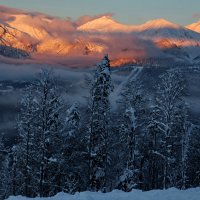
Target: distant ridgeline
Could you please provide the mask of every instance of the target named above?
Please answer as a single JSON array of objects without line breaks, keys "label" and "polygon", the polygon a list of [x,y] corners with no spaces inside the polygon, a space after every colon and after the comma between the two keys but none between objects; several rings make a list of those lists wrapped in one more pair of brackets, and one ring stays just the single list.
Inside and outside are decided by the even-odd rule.
[{"label": "distant ridgeline", "polygon": [[[98,57],[107,52],[109,52],[112,58],[114,66],[118,66],[133,63],[146,63],[162,65],[165,64],[196,64],[200,63],[200,28],[199,22],[185,27],[168,21],[164,19],[158,19],[152,20],[140,25],[127,25],[121,24],[108,16],[101,16],[82,24],[71,21],[48,16],[44,14],[34,14],[34,18],[31,13],[20,11],[16,13],[9,13],[8,9],[1,15],[4,16],[6,12],[6,18],[0,17],[1,22],[0,27],[0,44],[14,48],[13,50],[7,49],[0,52],[3,56],[19,58],[28,56],[28,54],[33,55],[31,59],[41,59],[42,56],[45,62],[53,57],[60,57],[77,59],[80,56],[92,58]],[[23,51],[14,51],[18,49]],[[59,59],[56,61],[59,63]]]}]

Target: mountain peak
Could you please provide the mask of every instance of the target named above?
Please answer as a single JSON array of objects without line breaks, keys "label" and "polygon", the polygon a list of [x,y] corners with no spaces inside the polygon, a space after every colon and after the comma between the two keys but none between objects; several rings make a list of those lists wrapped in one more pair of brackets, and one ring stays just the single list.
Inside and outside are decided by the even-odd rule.
[{"label": "mountain peak", "polygon": [[111,32],[131,32],[136,29],[136,26],[130,25],[126,25],[119,23],[116,21],[110,16],[104,16],[100,17],[88,22],[77,28],[77,30],[81,31],[92,32],[104,32],[102,33]]},{"label": "mountain peak", "polygon": [[167,24],[171,23],[170,24],[172,23],[167,20],[163,18],[156,18],[158,19],[151,20],[149,21],[156,23]]},{"label": "mountain peak", "polygon": [[141,26],[146,29],[153,28],[174,28],[172,29],[176,28],[174,29],[180,28],[180,25],[178,25],[166,20],[167,19],[159,18],[160,19],[156,19],[148,21],[144,24]]},{"label": "mountain peak", "polygon": [[97,18],[82,25],[83,26],[78,27],[78,30],[85,31],[94,31],[99,29],[103,29],[104,27],[119,24],[113,20],[112,17],[108,16],[103,16],[98,18]]},{"label": "mountain peak", "polygon": [[128,33],[133,32],[144,31],[152,29],[154,30],[157,29],[177,29],[175,30],[180,29],[181,26],[173,23],[162,18],[151,20],[141,25],[127,25],[119,23],[116,21],[110,16],[104,16],[100,17],[88,22],[77,28],[79,31],[94,32],[105,32],[103,33],[110,32],[124,32]]},{"label": "mountain peak", "polygon": [[114,21],[111,16],[107,15],[104,15],[99,18],[96,19],[99,19],[112,20]]}]

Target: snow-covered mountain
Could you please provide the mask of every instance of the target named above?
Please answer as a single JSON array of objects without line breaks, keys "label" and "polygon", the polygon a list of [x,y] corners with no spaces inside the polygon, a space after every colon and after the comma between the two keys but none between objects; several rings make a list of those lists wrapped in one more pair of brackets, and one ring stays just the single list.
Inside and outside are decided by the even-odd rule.
[{"label": "snow-covered mountain", "polygon": [[9,46],[15,48],[17,48],[25,51],[30,52],[34,51],[34,47],[33,45],[35,41],[34,40],[30,35],[19,30],[8,25],[1,23],[0,24],[0,44],[3,45]]},{"label": "snow-covered mountain", "polygon": [[120,32],[130,33],[131,32],[138,33],[149,30],[156,29],[169,28],[173,29],[177,29],[181,27],[181,26],[174,24],[164,19],[158,19],[149,21],[144,24],[140,25],[127,25],[121,24],[117,22],[109,16],[103,16],[88,22],[78,27],[77,30],[81,31],[90,32],[99,32],[103,33]]},{"label": "snow-covered mountain", "polygon": [[[24,50],[33,54],[44,54],[56,56],[64,56],[77,54],[86,55],[98,53],[102,53],[107,47],[101,44],[96,41],[92,41],[91,38],[87,38],[77,34],[76,25],[69,20],[61,19],[56,17],[52,17],[41,13],[28,13],[24,11],[15,10],[11,9],[7,8],[2,12],[3,9],[0,9],[0,20],[3,20],[7,27],[8,27],[16,32],[11,35],[15,36],[15,42],[12,37],[6,38],[6,43],[3,44],[7,46],[13,45],[16,49],[17,48]],[[1,37],[3,41],[3,36],[0,33],[0,39]],[[0,30],[0,32],[4,33],[5,32]],[[26,48],[30,46],[30,49]]]},{"label": "snow-covered mountain", "polygon": [[87,32],[95,32],[108,33],[117,32],[121,33],[121,32],[125,33],[129,33],[137,30],[137,26],[133,25],[127,25],[121,24],[112,19],[110,16],[103,16],[101,17],[88,22],[87,23],[82,25],[77,28],[77,30]]},{"label": "snow-covered mountain", "polygon": [[0,55],[2,55],[8,57],[21,58],[26,57],[30,54],[29,53],[34,51],[34,41],[29,35],[18,30],[9,26],[9,25],[2,23],[0,23]]},{"label": "snow-covered mountain", "polygon": [[138,31],[139,29],[138,33],[143,39],[147,39],[153,41],[156,46],[164,52],[171,55],[176,57],[187,61],[192,62],[195,57],[199,55],[198,48],[199,50],[200,40],[200,34],[184,27],[170,22],[163,19],[156,19],[158,20],[153,20],[139,26]]},{"label": "snow-covered mountain", "polygon": [[114,61],[117,65],[139,61],[141,62],[149,60],[157,62],[161,61],[167,63],[169,62],[194,63],[200,62],[198,58],[200,57],[200,33],[198,33],[198,28],[200,23],[198,23],[185,27],[168,21],[164,19],[158,19],[152,20],[140,25],[127,25],[119,23],[109,16],[103,16],[94,18],[82,24],[66,19],[55,17],[40,13],[34,13],[13,9],[3,7],[0,11],[0,45],[6,46],[10,48],[19,49],[31,54],[36,60],[38,54],[43,55],[52,55],[52,57],[63,56],[67,57],[85,55],[92,57],[93,56],[101,56],[105,53],[109,53]]},{"label": "snow-covered mountain", "polygon": [[[175,62],[179,62],[183,63],[185,62],[189,63],[193,63],[195,59],[195,64],[197,60],[195,58],[199,56],[200,34],[184,27],[173,23],[168,21],[164,19],[158,19],[149,21],[144,24],[140,25],[126,25],[120,24],[115,21],[109,17],[104,16],[97,19],[91,21],[77,28],[79,31],[92,33],[111,34],[123,33],[127,34],[128,33],[136,37],[145,41],[148,46],[148,41],[151,41],[155,47],[161,51],[162,57],[162,61],[168,62],[168,60]],[[156,60],[160,62],[160,54],[157,54],[157,56],[153,56],[148,54],[147,53],[145,59],[151,59]],[[123,58],[119,58],[117,63],[120,62],[123,64],[125,59],[129,63],[132,59]],[[164,59],[162,53],[165,53]],[[128,47],[123,49],[130,49]],[[146,47],[147,49],[150,47]]]},{"label": "snow-covered mountain", "polygon": [[25,14],[12,14],[13,20],[7,22],[10,26],[15,28],[25,33],[26,33],[35,39],[40,40],[42,40],[46,38],[49,34],[45,28],[46,27],[42,27],[42,23],[40,22],[46,22],[46,24],[51,23],[51,20],[46,19],[45,17],[40,16],[34,17],[36,18],[35,20],[33,16],[32,19],[33,20],[27,20],[27,15]]},{"label": "snow-covered mountain", "polygon": [[200,21],[196,22],[185,27],[193,31],[200,33]]},{"label": "snow-covered mountain", "polygon": [[169,40],[172,44],[176,44],[178,46],[194,46],[200,44],[200,34],[197,33],[182,26],[175,24],[164,19],[157,19],[149,21],[144,24],[140,25],[125,25],[118,23],[111,18],[111,17],[104,16],[86,23],[81,26],[77,28],[77,30],[87,32],[111,33],[123,32],[128,33],[136,34],[136,35],[145,39],[149,39],[157,42],[158,41],[165,39],[169,42]]},{"label": "snow-covered mountain", "polygon": [[164,19],[158,19],[149,21],[144,24],[140,25],[126,25],[120,24],[115,21],[109,17],[104,16],[86,23],[76,29],[80,31],[92,33],[129,33],[143,40],[148,41],[152,41],[155,46],[168,56],[173,57],[177,61],[182,61],[182,62],[186,61],[192,63],[195,58],[199,56],[200,34],[182,26],[168,21]]},{"label": "snow-covered mountain", "polygon": [[200,35],[197,33],[193,31],[189,30],[181,25],[175,24],[164,19],[157,19],[149,21],[142,25],[139,25],[137,30],[138,30],[137,32],[143,35],[156,38],[163,37],[171,39],[175,38],[179,39],[183,39],[187,40],[191,39],[198,40],[200,39]]}]

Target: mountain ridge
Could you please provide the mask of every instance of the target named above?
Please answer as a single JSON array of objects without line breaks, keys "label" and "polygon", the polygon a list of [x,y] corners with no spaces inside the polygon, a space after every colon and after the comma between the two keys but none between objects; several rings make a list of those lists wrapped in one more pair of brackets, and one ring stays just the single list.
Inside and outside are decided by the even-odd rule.
[{"label": "mountain ridge", "polygon": [[119,23],[111,18],[112,17],[106,16],[102,16],[102,17],[95,19],[86,23],[82,25],[77,28],[78,31],[82,31],[95,32],[100,30],[100,31],[105,33],[108,32],[116,32],[116,31],[120,32],[124,32],[128,33],[136,30],[137,26],[133,25],[127,25]]},{"label": "mountain ridge", "polygon": [[75,22],[67,19],[62,19],[45,15],[40,13],[31,13],[19,11],[9,13],[9,8],[2,13],[0,8],[0,37],[0,45],[4,45],[9,47],[26,51],[28,54],[33,55],[34,59],[37,58],[37,54],[57,56],[67,56],[67,57],[79,55],[91,56],[97,56],[106,53],[111,54],[112,59],[125,62],[131,60],[146,60],[151,59],[158,60],[162,59],[193,63],[196,62],[200,54],[200,33],[194,31],[198,24],[186,26],[186,27],[171,22],[162,18],[150,20],[143,24],[139,25],[128,25],[119,23],[111,17],[105,15],[91,19],[84,23],[78,26]]}]

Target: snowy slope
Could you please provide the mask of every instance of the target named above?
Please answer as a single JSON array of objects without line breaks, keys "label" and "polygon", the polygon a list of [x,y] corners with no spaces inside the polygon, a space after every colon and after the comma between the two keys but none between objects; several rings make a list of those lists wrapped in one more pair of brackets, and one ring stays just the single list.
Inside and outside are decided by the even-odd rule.
[{"label": "snowy slope", "polygon": [[200,33],[200,21],[196,22],[185,27],[193,31]]},{"label": "snowy slope", "polygon": [[152,40],[158,48],[162,49],[165,53],[172,56],[177,60],[182,60],[182,62],[194,63],[193,62],[195,61],[193,61],[195,57],[199,56],[200,44],[200,34],[199,34],[184,27],[179,25],[174,24],[165,20],[161,19],[162,20],[154,20],[144,25],[142,30],[140,33],[143,37]]},{"label": "snowy slope", "polygon": [[186,61],[193,62],[193,59],[199,55],[200,38],[200,34],[186,28],[182,26],[175,24],[163,19],[159,19],[155,20],[152,20],[142,25],[138,28],[138,33],[143,39],[147,39],[153,41],[158,48],[162,49],[165,53],[169,54],[178,58],[181,58]]},{"label": "snowy slope", "polygon": [[[97,53],[101,53],[107,48],[103,45],[86,38],[82,38],[78,36],[73,36],[77,33],[73,23],[68,20],[62,19],[55,17],[48,16],[44,14],[40,13],[28,13],[21,11],[18,12],[11,13],[7,12],[6,15],[8,19],[7,21],[5,18],[4,22],[14,29],[21,32],[25,36],[20,37],[20,41],[28,37],[29,39],[24,41],[27,45],[36,47],[34,53],[41,54],[51,54],[55,56],[60,55],[82,54],[83,55]],[[16,42],[9,40],[9,44],[15,44]],[[18,45],[18,49],[24,49],[23,46]],[[15,33],[17,40],[19,34]],[[4,15],[6,13],[2,12],[4,13],[0,13]]]},{"label": "snowy slope", "polygon": [[157,48],[162,50],[169,55],[185,60],[192,62],[193,59],[199,55],[200,38],[200,34],[177,24],[175,24],[164,19],[158,19],[152,20],[140,25],[124,25],[116,22],[110,17],[104,16],[86,23],[78,28],[79,31],[88,32],[93,33],[91,32],[108,33],[119,33],[117,32],[125,33],[129,33],[136,36],[141,39],[145,40],[149,40],[153,42]]},{"label": "snowy slope", "polygon": [[145,24],[141,25],[138,27],[138,31],[140,34],[145,35],[151,37],[163,37],[171,39],[176,39],[195,40],[199,40],[200,38],[200,34],[199,34],[180,25],[176,24],[175,24],[164,19],[157,19],[146,22]]},{"label": "snowy slope", "polygon": [[78,27],[77,30],[85,32],[92,32],[107,33],[120,32],[129,33],[133,33],[144,36],[158,38],[163,37],[171,39],[179,39],[192,40],[190,39],[196,40],[200,40],[200,34],[199,34],[180,25],[176,24],[175,24],[164,19],[159,19],[151,20],[143,24],[139,25],[127,25],[121,24],[112,19],[111,17],[107,16],[102,16],[102,17],[95,19],[84,24]]},{"label": "snowy slope", "polygon": [[6,24],[2,22],[0,24],[0,55],[7,57],[14,58],[24,58],[29,56],[29,53],[33,51],[34,49],[34,45],[32,45],[33,40],[32,39],[30,36],[18,30],[13,28]]},{"label": "snowy slope", "polygon": [[[121,191],[116,190],[110,193],[102,193],[88,192],[76,193],[75,195],[71,195],[63,193],[60,193],[53,197],[49,198],[33,198],[36,200],[43,200],[41,199],[47,200],[45,199],[54,200],[199,200],[200,196],[200,188],[192,189],[181,191],[177,189],[173,188],[172,189],[164,190],[155,190],[147,192],[144,192],[136,190],[133,191],[128,193],[125,193]],[[11,197],[7,200],[27,200],[27,198],[18,196],[20,197]]]},{"label": "snowy slope", "polygon": [[[61,37],[59,37],[59,29],[57,29],[56,25],[51,25],[54,23],[53,20],[41,14],[33,15],[27,13],[23,14],[25,13],[19,14],[21,13],[13,14],[12,13],[8,16],[13,17],[13,20],[7,22],[10,26],[23,32],[30,36],[30,37],[34,39],[36,48],[35,49],[37,53],[42,54],[44,53],[57,55],[58,54],[65,55],[69,53],[70,45],[68,42]],[[56,27],[52,29],[52,26]],[[64,25],[62,28],[64,29]],[[59,19],[58,22],[56,23],[59,23]]]},{"label": "snowy slope", "polygon": [[96,32],[107,33],[118,32],[122,32],[129,33],[137,30],[137,26],[131,25],[127,25],[121,24],[112,19],[111,17],[107,16],[103,16],[101,17],[96,19],[88,22],[85,24],[84,24],[77,28],[77,30],[81,31],[90,32]]},{"label": "snowy slope", "polygon": [[[12,13],[11,18],[12,16],[14,20],[6,22],[12,27],[16,27],[15,28],[22,31],[23,32],[28,34],[32,37],[38,40],[42,40],[46,38],[48,36],[48,32],[37,23],[33,24],[35,25],[33,27],[32,23],[28,23],[27,19],[27,15],[23,14],[13,15]],[[42,24],[41,22],[44,20],[46,19],[39,16],[37,20],[35,20],[35,21],[38,22],[39,20],[41,21],[40,24]],[[50,23],[52,22],[47,20],[45,21],[47,24]],[[34,21],[33,18],[32,21]]]},{"label": "snowy slope", "polygon": [[2,23],[0,23],[0,44],[3,45],[11,47],[20,49],[25,51],[30,52],[34,51],[34,45],[33,45],[36,41],[27,34],[21,31],[9,26],[9,25]]}]

